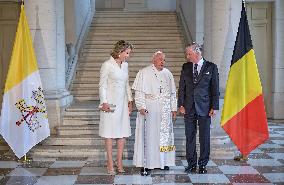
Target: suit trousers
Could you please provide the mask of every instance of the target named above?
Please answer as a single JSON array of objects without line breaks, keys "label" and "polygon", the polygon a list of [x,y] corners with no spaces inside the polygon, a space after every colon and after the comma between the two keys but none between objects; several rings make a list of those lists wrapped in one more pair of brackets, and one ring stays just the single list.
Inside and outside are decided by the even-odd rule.
[{"label": "suit trousers", "polygon": [[200,116],[196,114],[195,108],[193,108],[194,110],[189,113],[184,115],[185,128],[186,142],[186,157],[188,164],[189,168],[197,166],[197,160],[196,141],[197,125],[198,123],[199,131],[200,154],[198,161],[198,165],[201,166],[206,166],[209,160],[210,150],[210,130],[211,118],[208,114],[208,116]]}]

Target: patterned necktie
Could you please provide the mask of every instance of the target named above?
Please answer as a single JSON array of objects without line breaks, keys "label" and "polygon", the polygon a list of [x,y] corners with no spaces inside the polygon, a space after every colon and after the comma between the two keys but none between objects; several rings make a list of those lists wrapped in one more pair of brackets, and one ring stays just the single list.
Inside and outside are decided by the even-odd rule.
[{"label": "patterned necktie", "polygon": [[197,68],[198,64],[194,64],[194,74],[193,72],[194,83],[197,83],[198,73]]}]

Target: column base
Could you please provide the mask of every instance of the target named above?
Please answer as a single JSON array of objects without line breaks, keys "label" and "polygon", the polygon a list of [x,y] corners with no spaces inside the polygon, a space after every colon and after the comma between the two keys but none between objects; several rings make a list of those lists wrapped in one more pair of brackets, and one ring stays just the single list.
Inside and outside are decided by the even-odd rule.
[{"label": "column base", "polygon": [[73,101],[73,97],[69,92],[64,89],[65,90],[49,91],[44,91],[45,99],[46,104],[48,113],[49,126],[50,128],[51,134],[55,134],[56,130],[55,131],[55,127],[62,125],[63,121],[63,115],[65,108],[69,106]]}]

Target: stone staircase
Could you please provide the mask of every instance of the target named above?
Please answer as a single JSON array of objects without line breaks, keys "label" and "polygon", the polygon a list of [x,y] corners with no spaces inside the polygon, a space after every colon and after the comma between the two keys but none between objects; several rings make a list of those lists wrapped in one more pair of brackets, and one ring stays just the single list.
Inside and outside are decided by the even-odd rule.
[{"label": "stone staircase", "polygon": [[77,75],[73,83],[72,93],[75,99],[80,101],[87,100],[98,100],[98,92],[99,72],[102,62],[109,58],[109,55],[116,41],[123,39],[133,43],[135,48],[128,61],[129,65],[129,72],[130,84],[132,84],[138,70],[145,66],[150,64],[153,53],[158,50],[163,50],[166,54],[167,66],[173,73],[177,80],[180,73],[180,68],[184,60],[183,38],[180,32],[175,13],[173,12],[141,12],[137,13],[123,12],[97,12],[94,21],[91,26],[89,34],[81,53],[80,60],[77,70]]},{"label": "stone staircase", "polygon": [[[40,145],[34,148],[29,154],[34,157],[93,157],[97,159],[105,159],[105,155],[104,140],[98,136],[99,113],[98,109],[99,91],[99,73],[101,65],[111,55],[109,55],[116,41],[123,39],[132,43],[135,48],[128,61],[129,65],[129,72],[130,84],[131,86],[139,69],[150,64],[153,53],[158,50],[162,50],[166,55],[166,67],[173,73],[177,86],[182,64],[185,62],[183,37],[180,30],[175,12],[130,12],[108,11],[97,11],[80,54],[75,78],[72,85],[72,93],[75,100],[73,104],[67,108],[64,116],[63,125],[56,128],[57,133],[47,139]],[[185,141],[183,120],[179,116],[174,128],[177,151],[177,156],[185,156]],[[133,134],[127,141],[124,153],[124,158],[131,159],[133,155],[135,123],[136,111],[131,116],[131,125]],[[116,147],[114,147],[114,156],[116,153]]]}]

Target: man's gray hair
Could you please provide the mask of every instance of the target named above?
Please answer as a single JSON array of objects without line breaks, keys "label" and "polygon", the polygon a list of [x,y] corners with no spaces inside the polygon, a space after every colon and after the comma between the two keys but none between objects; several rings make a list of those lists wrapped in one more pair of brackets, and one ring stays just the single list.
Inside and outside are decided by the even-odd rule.
[{"label": "man's gray hair", "polygon": [[194,43],[186,47],[189,49],[193,49],[191,50],[194,51],[196,53],[200,53],[201,55],[202,51],[202,46],[200,44],[193,42]]}]

